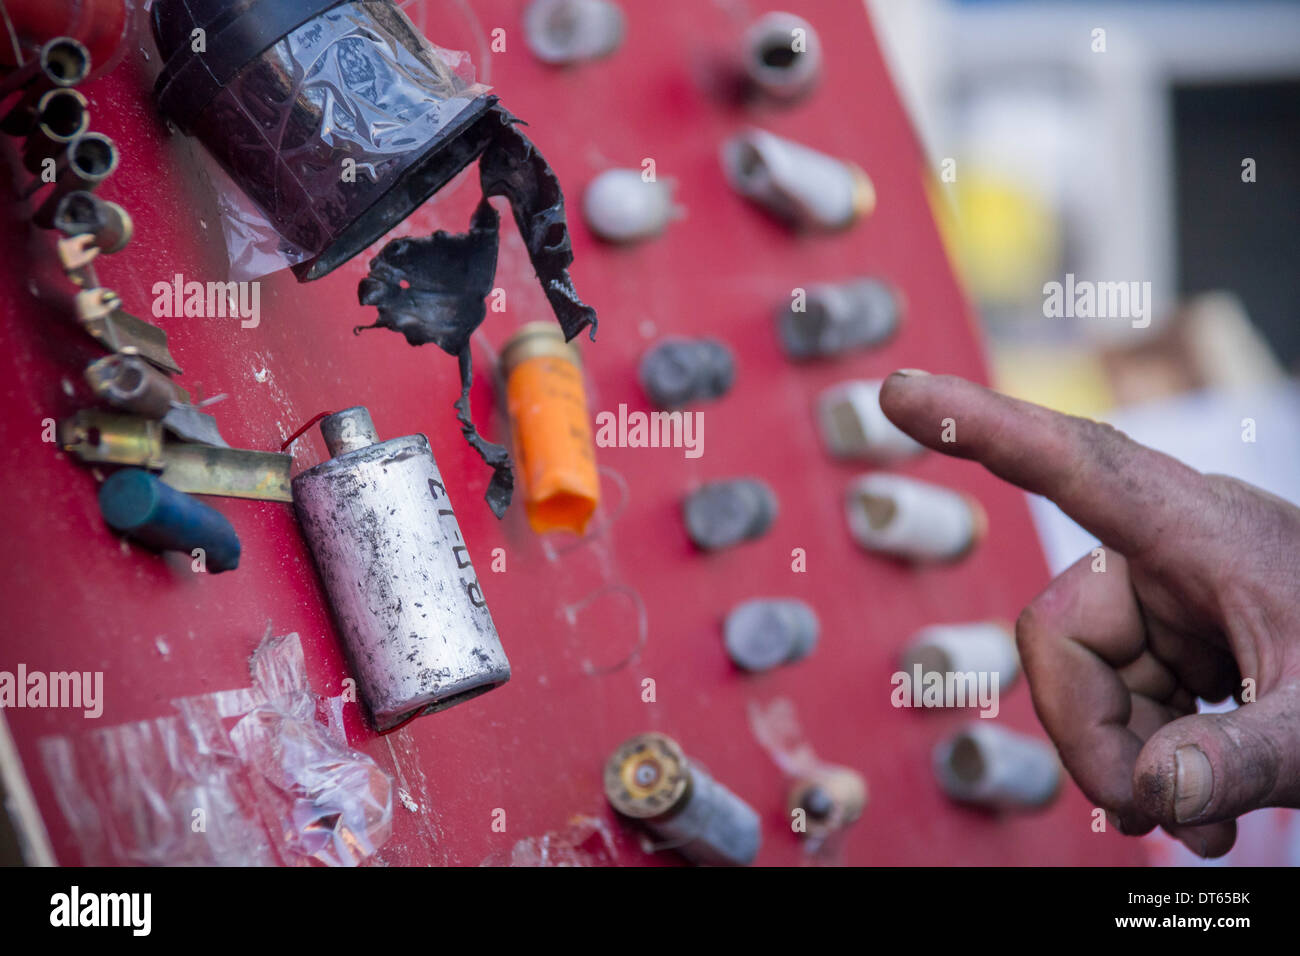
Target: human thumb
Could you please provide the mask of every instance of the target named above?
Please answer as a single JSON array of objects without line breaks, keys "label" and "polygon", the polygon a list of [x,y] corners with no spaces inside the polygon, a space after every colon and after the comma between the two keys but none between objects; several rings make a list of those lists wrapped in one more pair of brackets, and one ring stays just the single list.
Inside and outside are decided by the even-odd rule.
[{"label": "human thumb", "polygon": [[1134,772],[1134,792],[1139,808],[1167,827],[1197,825],[1233,819],[1242,814],[1266,806],[1300,807],[1300,680],[1273,689],[1259,700],[1227,713],[1190,715],[1166,724],[1148,739],[1137,759]]}]

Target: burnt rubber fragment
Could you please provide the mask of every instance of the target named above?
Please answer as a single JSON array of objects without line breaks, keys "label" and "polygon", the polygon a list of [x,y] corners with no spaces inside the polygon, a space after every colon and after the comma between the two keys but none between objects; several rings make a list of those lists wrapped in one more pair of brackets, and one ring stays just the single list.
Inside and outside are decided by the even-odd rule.
[{"label": "burnt rubber fragment", "polygon": [[485,196],[501,195],[508,200],[538,279],[568,342],[590,325],[590,339],[594,342],[597,323],[595,310],[581,301],[567,271],[574,259],[565,211],[564,197],[556,175],[544,158],[516,125],[520,121],[499,105],[492,112],[500,117],[502,129],[480,159],[480,181]]},{"label": "burnt rubber fragment", "polygon": [[482,438],[472,421],[469,396],[472,380],[470,337],[486,317],[486,297],[493,287],[498,249],[499,216],[485,197],[474,212],[468,233],[455,235],[440,230],[429,238],[401,238],[388,243],[371,264],[371,274],[359,283],[360,304],[378,306],[380,316],[374,325],[355,329],[357,333],[368,328],[387,328],[402,334],[411,346],[433,344],[458,358],[462,390],[454,406],[466,440],[495,472],[485,497],[495,516],[502,517],[512,498],[513,476],[507,449]]},{"label": "burnt rubber fragment", "polygon": [[403,334],[411,346],[434,344],[455,356],[467,349],[470,338],[486,316],[486,297],[493,288],[497,261],[499,216],[485,198],[475,210],[467,234],[452,234],[439,230],[429,237],[394,239],[371,262],[370,275],[361,280],[358,293],[360,304],[378,306],[380,316],[374,325],[365,328],[387,328]]},{"label": "burnt rubber fragment", "polygon": [[441,230],[426,238],[401,238],[390,241],[372,261],[369,275],[361,281],[358,292],[360,304],[377,306],[380,315],[374,324],[355,329],[385,328],[401,333],[411,345],[433,344],[458,358],[462,389],[455,406],[464,437],[494,471],[485,499],[496,517],[502,517],[512,498],[514,479],[507,449],[483,439],[472,421],[469,398],[472,374],[469,339],[486,317],[486,297],[494,287],[499,241],[499,217],[487,197],[501,195],[509,202],[536,273],[567,342],[589,326],[594,341],[597,322],[595,310],[580,300],[567,270],[573,259],[561,188],[551,167],[517,127],[518,120],[498,105],[476,124],[466,143],[473,149],[484,143],[479,161],[483,198],[474,212],[467,234],[451,234]]},{"label": "burnt rubber fragment", "polygon": [[497,519],[502,518],[511,501],[514,487],[514,478],[508,451],[505,447],[485,440],[478,432],[472,420],[469,395],[472,382],[472,358],[471,349],[467,346],[457,355],[462,387],[460,396],[454,404],[463,435],[468,443],[494,471],[484,498]]}]

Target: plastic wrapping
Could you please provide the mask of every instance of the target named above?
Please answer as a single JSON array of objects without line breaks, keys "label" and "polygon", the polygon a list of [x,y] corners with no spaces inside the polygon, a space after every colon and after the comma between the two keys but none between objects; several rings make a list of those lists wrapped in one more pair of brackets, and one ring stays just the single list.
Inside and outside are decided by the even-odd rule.
[{"label": "plastic wrapping", "polygon": [[[156,2],[154,32],[166,65],[156,87],[165,116],[200,139],[228,176],[216,178],[233,279],[249,279],[293,264],[314,279],[359,252],[397,223],[467,163],[429,175],[428,162],[491,103],[486,87],[475,83],[469,54],[436,49],[388,0],[356,0],[319,13],[264,51],[248,50],[249,61],[209,98],[214,79],[190,52],[191,11]],[[209,45],[242,43],[240,36],[229,40],[216,24]],[[312,273],[308,264],[329,249],[329,253]]]},{"label": "plastic wrapping", "polygon": [[251,661],[253,687],[176,700],[177,715],[106,728],[75,738],[51,737],[39,741],[42,760],[61,809],[78,840],[85,865],[244,865],[307,864],[313,859],[329,865],[352,866],[374,853],[392,834],[392,783],[371,758],[348,748],[327,701],[317,698],[307,683],[303,651],[296,633],[263,641]]},{"label": "plastic wrapping", "polygon": [[479,864],[485,867],[519,867],[538,868],[561,867],[607,867],[618,866],[613,837],[608,823],[603,819],[583,814],[574,814],[562,831],[551,831],[539,837],[529,837],[518,841],[508,850],[503,849],[493,852]]},{"label": "plastic wrapping", "polygon": [[268,219],[217,164],[205,159],[208,175],[215,190],[224,242],[229,262],[228,280],[233,281],[251,281],[296,265],[311,258],[311,253],[282,237]]}]

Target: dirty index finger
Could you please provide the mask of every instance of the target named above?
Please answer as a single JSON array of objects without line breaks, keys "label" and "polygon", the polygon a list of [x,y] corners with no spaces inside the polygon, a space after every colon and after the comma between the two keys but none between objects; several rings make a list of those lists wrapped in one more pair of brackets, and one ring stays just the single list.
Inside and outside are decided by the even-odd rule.
[{"label": "dirty index finger", "polygon": [[886,381],[880,396],[881,409],[895,424],[927,447],[948,455],[975,460],[1000,477],[1028,491],[1045,496],[1103,542],[1132,557],[1151,552],[1175,529],[1186,526],[1204,512],[1207,493],[1203,476],[1177,460],[1136,443],[1106,424],[1062,414],[1005,396],[958,377],[907,371],[894,373]]}]

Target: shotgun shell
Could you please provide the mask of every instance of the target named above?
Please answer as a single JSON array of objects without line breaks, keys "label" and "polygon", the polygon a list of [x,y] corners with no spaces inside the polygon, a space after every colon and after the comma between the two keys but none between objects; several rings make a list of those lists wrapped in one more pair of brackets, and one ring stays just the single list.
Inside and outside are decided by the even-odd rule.
[{"label": "shotgun shell", "polygon": [[522,327],[504,346],[500,362],[518,467],[524,485],[526,514],[534,531],[566,530],[582,535],[599,503],[599,478],[578,349],[566,342],[560,329],[552,322],[531,322]]},{"label": "shotgun shell", "polygon": [[604,782],[606,797],[617,812],[642,824],[663,842],[694,863],[706,865],[748,865],[755,859],[762,839],[759,816],[749,805],[709,776],[702,768],[689,762],[675,740],[658,733],[644,733],[625,741],[606,762]]}]

